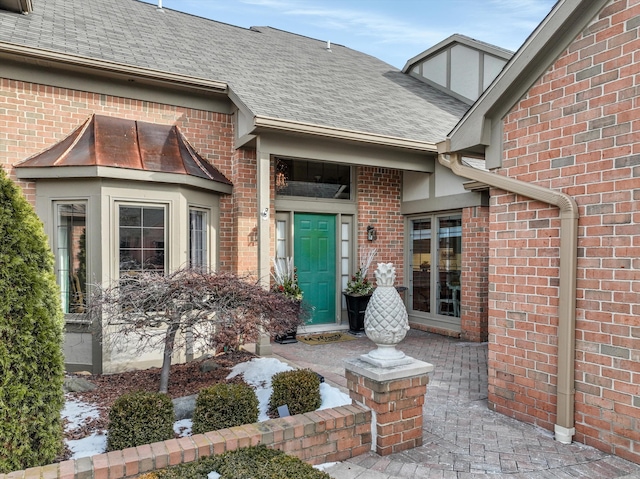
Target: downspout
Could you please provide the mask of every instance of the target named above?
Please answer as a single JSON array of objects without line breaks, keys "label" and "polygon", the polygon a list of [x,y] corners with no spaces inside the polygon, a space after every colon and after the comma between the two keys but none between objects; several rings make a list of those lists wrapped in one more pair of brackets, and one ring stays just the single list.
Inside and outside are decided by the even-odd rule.
[{"label": "downspout", "polygon": [[450,169],[456,175],[483,183],[516,194],[557,206],[560,210],[561,225],[560,230],[560,263],[558,346],[557,401],[556,410],[555,439],[564,444],[570,444],[575,433],[574,411],[575,403],[575,390],[574,386],[575,372],[575,319],[577,252],[578,220],[579,216],[577,204],[573,198],[566,194],[508,177],[471,167],[462,164],[460,152],[440,153],[438,157],[440,164]]}]

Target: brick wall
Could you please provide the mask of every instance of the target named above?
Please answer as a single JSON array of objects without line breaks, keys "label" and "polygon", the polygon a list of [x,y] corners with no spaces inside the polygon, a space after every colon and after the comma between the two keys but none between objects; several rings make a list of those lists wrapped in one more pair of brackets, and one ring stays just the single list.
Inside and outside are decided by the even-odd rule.
[{"label": "brick wall", "polygon": [[488,310],[487,306],[488,288],[488,276],[489,254],[488,248],[489,230],[489,207],[476,206],[469,208],[464,208],[462,212],[462,230],[463,246],[462,250],[461,295],[461,332],[460,337],[465,340],[477,342],[488,341]]},{"label": "brick wall", "polygon": [[[630,0],[611,1],[512,110],[504,122],[504,167],[499,173],[571,194],[580,206],[576,323],[576,440],[640,463],[640,394],[637,385],[640,380],[640,280],[640,134],[640,53],[640,3]],[[489,400],[496,410],[550,429],[555,420],[557,359],[556,352],[558,291],[559,233],[558,209],[494,189],[491,201],[489,324],[490,329]]]},{"label": "brick wall", "polygon": [[260,444],[283,451],[313,465],[331,462],[340,462],[371,450],[371,412],[358,405],[334,408],[211,432],[92,456],[0,475],[0,479],[25,479],[29,478],[72,479],[95,478],[114,479],[135,477],[142,473],[174,465],[191,462],[200,458]]},{"label": "brick wall", "polygon": [[0,144],[1,166],[20,187],[28,200],[35,205],[35,183],[16,179],[13,165],[53,145],[67,136],[93,113],[162,124],[176,124],[196,150],[219,169],[234,185],[233,195],[221,196],[220,233],[220,268],[229,271],[245,273],[255,272],[257,261],[257,225],[255,152],[242,150],[233,151],[233,119],[230,115],[72,90],[9,80],[0,79]]},{"label": "brick wall", "polygon": [[[403,277],[403,262],[404,220],[400,212],[402,176],[399,170],[384,168],[359,166],[357,170],[357,196],[358,218],[357,230],[358,244],[375,247],[378,251],[372,267],[369,272],[370,279],[374,280],[373,271],[375,271],[377,262],[393,263],[396,269],[396,285],[400,285],[400,281]],[[370,225],[374,226],[377,233],[377,240],[373,242],[367,241],[367,228]]]}]

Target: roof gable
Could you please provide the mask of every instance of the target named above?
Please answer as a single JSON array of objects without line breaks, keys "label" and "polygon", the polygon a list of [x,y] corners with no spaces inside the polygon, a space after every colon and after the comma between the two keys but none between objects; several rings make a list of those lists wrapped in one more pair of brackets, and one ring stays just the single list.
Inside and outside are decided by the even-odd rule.
[{"label": "roof gable", "polygon": [[496,79],[474,104],[449,134],[447,150],[452,151],[477,151],[486,147],[487,168],[493,168],[500,166],[501,156],[501,121],[504,116],[548,69],[556,59],[583,30],[608,2],[608,0],[559,0],[551,11],[514,55]]},{"label": "roof gable", "polygon": [[458,34],[454,34],[436,45],[407,61],[402,71],[467,103],[472,104],[496,77],[513,54],[511,51]]}]

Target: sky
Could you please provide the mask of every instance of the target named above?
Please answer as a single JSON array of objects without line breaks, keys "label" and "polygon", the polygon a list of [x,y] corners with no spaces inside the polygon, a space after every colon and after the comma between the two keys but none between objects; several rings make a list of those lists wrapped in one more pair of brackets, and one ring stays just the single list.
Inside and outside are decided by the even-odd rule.
[{"label": "sky", "polygon": [[[407,61],[453,34],[457,33],[513,51],[517,50],[555,4],[555,0],[162,0],[163,7],[246,28],[253,26],[268,26],[344,46],[372,55],[402,70]],[[157,5],[159,0],[142,0]]]}]

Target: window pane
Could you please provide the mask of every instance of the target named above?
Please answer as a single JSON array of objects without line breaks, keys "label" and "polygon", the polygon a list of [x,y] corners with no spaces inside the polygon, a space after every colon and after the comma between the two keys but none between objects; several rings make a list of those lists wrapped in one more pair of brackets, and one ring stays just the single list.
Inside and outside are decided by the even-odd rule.
[{"label": "window pane", "polygon": [[136,228],[126,227],[121,227],[120,232],[120,248],[140,248],[142,241],[142,230],[140,227]]},{"label": "window pane", "polygon": [[144,207],[143,210],[143,227],[149,227],[164,228],[164,208],[160,207]]},{"label": "window pane", "polygon": [[431,312],[431,306],[431,219],[413,220],[411,233],[412,245],[411,265],[412,283],[412,294],[413,302],[412,307],[414,311]]},{"label": "window pane", "polygon": [[119,243],[120,247],[119,256],[120,263],[119,268],[120,272],[143,271],[149,270],[164,273],[165,263],[165,208],[155,206],[151,207],[143,206],[119,206]]},{"label": "window pane", "polygon": [[438,301],[438,314],[457,317],[460,317],[460,284],[462,241],[462,221],[460,216],[439,217],[438,232],[438,285],[437,289]]},{"label": "window pane", "polygon": [[164,230],[156,228],[143,228],[142,231],[143,246],[145,249],[152,248],[164,248]]},{"label": "window pane", "polygon": [[86,241],[86,203],[71,203],[67,204],[56,204],[56,249],[57,277],[61,292],[62,307],[65,313],[81,313],[85,311],[87,270]]},{"label": "window pane", "polygon": [[152,249],[148,250],[143,250],[143,270],[152,270],[160,272],[164,270],[164,249]]},{"label": "window pane", "polygon": [[277,159],[276,164],[275,182],[277,194],[281,196],[293,196],[335,199],[350,199],[351,170],[349,166],[331,163],[317,162],[305,160]]},{"label": "window pane", "polygon": [[136,207],[120,207],[120,226],[141,226],[142,222],[142,208]]},{"label": "window pane", "polygon": [[286,256],[286,221],[278,220],[276,223],[276,259],[284,259]]},{"label": "window pane", "polygon": [[208,211],[191,208],[189,214],[189,265],[193,268],[208,268],[207,242],[207,235]]}]

